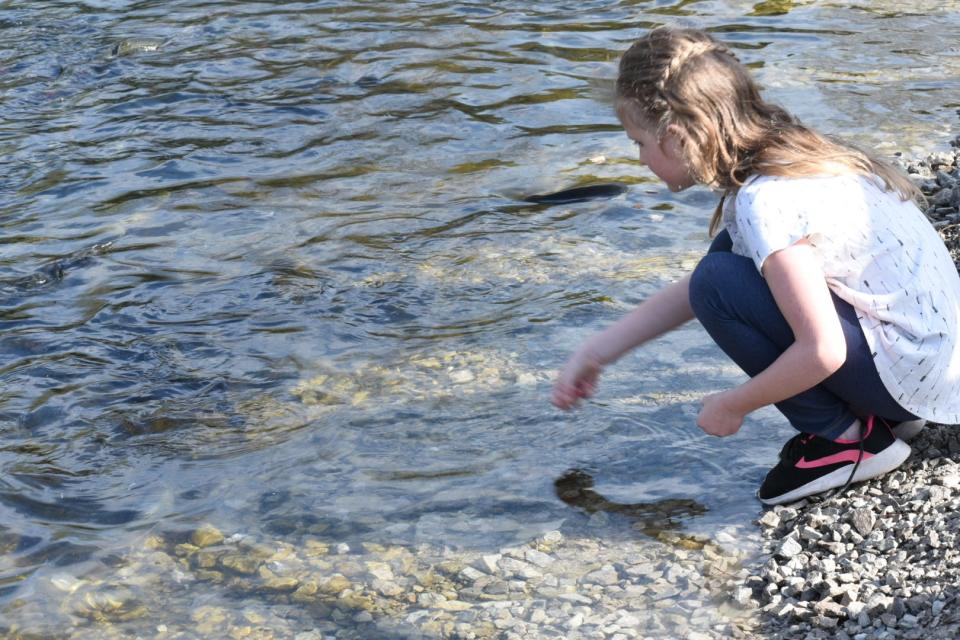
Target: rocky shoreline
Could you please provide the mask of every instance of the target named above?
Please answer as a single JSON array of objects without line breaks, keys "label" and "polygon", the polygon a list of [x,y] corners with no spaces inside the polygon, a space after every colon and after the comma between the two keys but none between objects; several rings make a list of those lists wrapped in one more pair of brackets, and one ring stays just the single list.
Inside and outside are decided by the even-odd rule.
[{"label": "rocky shoreline", "polygon": [[954,426],[930,425],[911,443],[913,454],[898,471],[851,488],[841,496],[811,499],[767,511],[760,519],[767,561],[741,584],[731,586],[735,598],[746,608],[758,608],[763,637],[785,639],[851,638],[855,640],[954,638],[960,636],[960,610],[957,605],[960,588],[960,552],[956,545],[960,522],[960,432]]}]

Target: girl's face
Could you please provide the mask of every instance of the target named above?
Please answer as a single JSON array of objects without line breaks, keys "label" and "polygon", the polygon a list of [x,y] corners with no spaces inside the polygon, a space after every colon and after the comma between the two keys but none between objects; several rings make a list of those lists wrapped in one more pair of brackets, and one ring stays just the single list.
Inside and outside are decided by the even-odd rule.
[{"label": "girl's face", "polygon": [[661,140],[655,131],[624,121],[623,126],[629,138],[634,141],[638,148],[640,162],[649,167],[652,172],[666,184],[671,191],[678,192],[695,184],[696,180],[683,158],[682,149],[677,133],[671,129],[673,125],[668,126],[667,131]]}]

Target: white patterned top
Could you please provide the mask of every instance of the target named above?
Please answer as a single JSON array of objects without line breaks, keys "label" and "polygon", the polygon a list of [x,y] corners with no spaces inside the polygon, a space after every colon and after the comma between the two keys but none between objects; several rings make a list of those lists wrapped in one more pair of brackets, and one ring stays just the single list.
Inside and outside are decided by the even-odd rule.
[{"label": "white patterned top", "polygon": [[769,255],[804,238],[816,249],[830,290],[858,310],[858,318],[874,357],[878,372],[889,393],[902,407],[923,418],[949,424],[960,424],[960,276],[942,240],[914,203],[901,201],[898,194],[884,191],[881,181],[853,175],[800,178],[754,176],[724,206],[723,225],[730,233],[735,254],[752,258],[759,270]]}]

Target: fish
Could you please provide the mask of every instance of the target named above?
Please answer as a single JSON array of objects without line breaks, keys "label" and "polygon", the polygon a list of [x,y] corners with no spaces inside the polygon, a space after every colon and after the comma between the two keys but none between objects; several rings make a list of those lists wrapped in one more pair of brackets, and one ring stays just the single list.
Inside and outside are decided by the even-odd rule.
[{"label": "fish", "polygon": [[539,204],[546,204],[551,205],[581,202],[597,199],[610,198],[626,193],[628,186],[622,183],[602,183],[571,188],[551,193],[530,195],[523,198],[524,201]]}]

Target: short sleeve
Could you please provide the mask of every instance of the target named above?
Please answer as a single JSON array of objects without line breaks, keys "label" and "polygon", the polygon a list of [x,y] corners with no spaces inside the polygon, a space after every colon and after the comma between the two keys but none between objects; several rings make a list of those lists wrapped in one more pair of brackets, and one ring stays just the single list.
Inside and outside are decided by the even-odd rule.
[{"label": "short sleeve", "polygon": [[763,262],[773,253],[788,247],[805,238],[815,239],[819,234],[818,213],[822,210],[811,197],[810,185],[803,180],[786,180],[773,177],[761,177],[740,190],[735,202],[735,216],[743,254],[753,260],[758,270],[762,271]]}]

